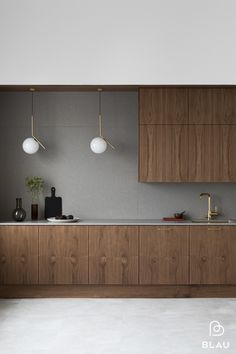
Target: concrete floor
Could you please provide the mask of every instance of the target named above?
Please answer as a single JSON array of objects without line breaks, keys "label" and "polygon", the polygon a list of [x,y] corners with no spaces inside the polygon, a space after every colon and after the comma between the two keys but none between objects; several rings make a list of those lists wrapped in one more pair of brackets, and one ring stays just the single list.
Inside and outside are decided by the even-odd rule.
[{"label": "concrete floor", "polygon": [[[0,300],[0,354],[117,354],[121,353],[132,354],[170,354],[174,353],[185,354],[214,353],[236,353],[236,299],[24,299],[20,300]],[[224,327],[225,333],[221,336],[209,336],[209,323],[214,320],[219,321]],[[211,346],[216,346],[219,341],[221,346],[227,346],[230,341],[230,349],[202,349],[202,341],[211,342]],[[217,334],[218,326],[213,333]]]}]

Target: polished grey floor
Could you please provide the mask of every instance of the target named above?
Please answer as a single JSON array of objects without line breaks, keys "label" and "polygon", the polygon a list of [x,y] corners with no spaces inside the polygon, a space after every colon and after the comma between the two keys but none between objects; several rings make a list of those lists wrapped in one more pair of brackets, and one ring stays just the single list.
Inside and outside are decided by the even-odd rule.
[{"label": "polished grey floor", "polygon": [[[0,354],[117,354],[121,353],[132,354],[170,354],[174,353],[185,354],[214,353],[236,353],[236,299],[24,299],[20,300],[0,300]],[[216,336],[223,329],[216,326],[212,330],[213,335],[209,337],[209,325],[211,321],[218,321],[224,328],[224,335]],[[211,347],[229,345],[227,349],[202,348],[203,344]]]}]

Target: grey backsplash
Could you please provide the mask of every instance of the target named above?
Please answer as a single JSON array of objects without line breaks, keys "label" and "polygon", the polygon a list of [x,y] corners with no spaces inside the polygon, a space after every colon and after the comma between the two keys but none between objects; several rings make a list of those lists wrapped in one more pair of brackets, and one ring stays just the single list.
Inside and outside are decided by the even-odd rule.
[{"label": "grey backsplash", "polygon": [[[104,122],[104,135],[108,137],[116,147],[115,151],[108,149],[103,155],[96,155],[91,152],[89,145],[91,139],[98,134],[98,94],[94,92],[35,92],[35,121],[37,134],[47,147],[46,151],[40,150],[38,154],[30,156],[24,153],[22,149],[22,142],[30,133],[30,117],[31,105],[30,94],[26,92],[19,93],[0,93],[0,145],[1,170],[0,215],[1,220],[11,220],[11,213],[15,205],[15,197],[22,197],[24,206],[29,216],[31,199],[24,185],[26,176],[36,175],[44,178],[46,184],[44,194],[49,196],[50,186],[56,186],[57,194],[63,197],[63,211],[67,214],[71,213],[82,218],[160,218],[185,209],[190,217],[200,217],[206,214],[207,200],[199,200],[199,193],[205,191],[212,193],[215,202],[226,217],[236,218],[236,189],[234,183],[138,183],[138,95],[134,92],[104,92],[102,97]],[[41,203],[41,215],[43,211],[43,197]]]}]

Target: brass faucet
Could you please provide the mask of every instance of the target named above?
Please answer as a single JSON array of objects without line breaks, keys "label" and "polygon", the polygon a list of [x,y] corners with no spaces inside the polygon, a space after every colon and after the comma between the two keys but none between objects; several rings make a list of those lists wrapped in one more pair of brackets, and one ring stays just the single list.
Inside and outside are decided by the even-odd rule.
[{"label": "brass faucet", "polygon": [[208,198],[208,208],[207,217],[208,221],[210,221],[212,217],[212,216],[216,216],[219,215],[217,211],[212,211],[211,208],[211,194],[209,193],[201,193],[200,196],[200,200],[203,196],[207,196]]}]

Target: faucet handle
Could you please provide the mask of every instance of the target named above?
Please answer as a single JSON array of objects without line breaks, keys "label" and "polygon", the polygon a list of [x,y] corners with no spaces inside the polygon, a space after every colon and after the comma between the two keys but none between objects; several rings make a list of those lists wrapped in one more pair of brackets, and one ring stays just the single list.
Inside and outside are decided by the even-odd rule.
[{"label": "faucet handle", "polygon": [[211,211],[211,216],[218,216],[220,214],[216,211]]},{"label": "faucet handle", "polygon": [[211,211],[211,216],[216,216],[220,215],[220,213],[217,206],[216,207],[215,205],[214,210]]}]

